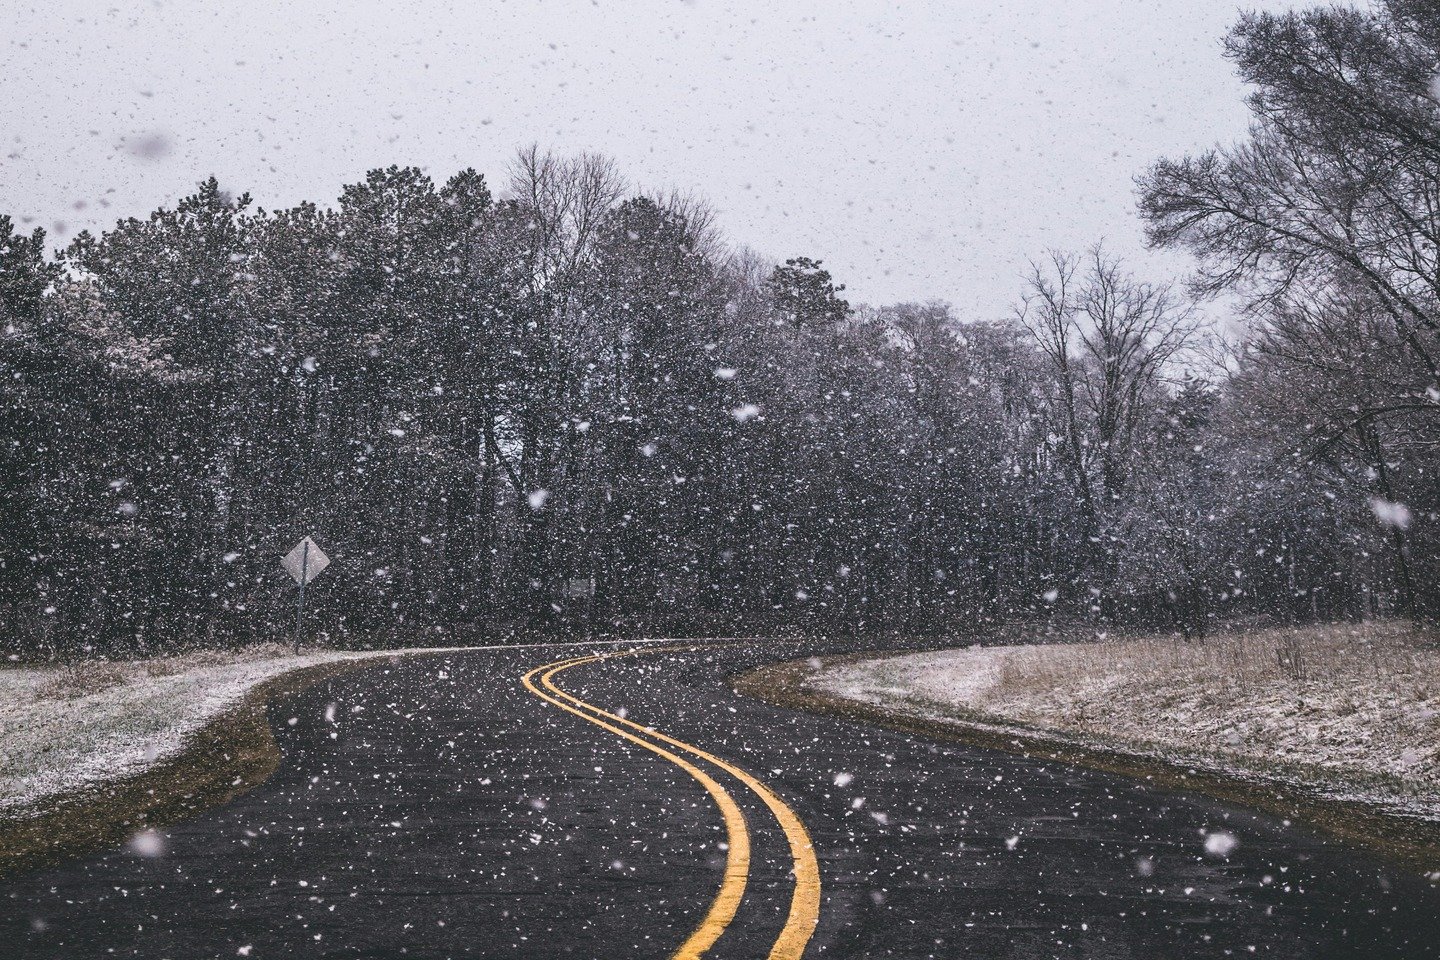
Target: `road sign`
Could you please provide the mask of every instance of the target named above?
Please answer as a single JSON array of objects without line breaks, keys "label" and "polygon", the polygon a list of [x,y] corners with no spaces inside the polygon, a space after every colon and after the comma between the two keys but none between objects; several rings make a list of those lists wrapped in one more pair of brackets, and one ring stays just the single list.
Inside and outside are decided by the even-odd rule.
[{"label": "road sign", "polygon": [[310,537],[306,535],[281,561],[284,568],[301,587],[307,585],[328,567],[330,560],[320,548]]},{"label": "road sign", "polygon": [[330,560],[308,534],[282,559],[281,564],[297,583],[299,590],[294,651],[298,655],[303,635],[303,621],[306,586],[328,567]]},{"label": "road sign", "polygon": [[566,596],[573,598],[581,598],[593,596],[595,589],[595,582],[593,578],[571,578],[566,584],[564,590]]}]

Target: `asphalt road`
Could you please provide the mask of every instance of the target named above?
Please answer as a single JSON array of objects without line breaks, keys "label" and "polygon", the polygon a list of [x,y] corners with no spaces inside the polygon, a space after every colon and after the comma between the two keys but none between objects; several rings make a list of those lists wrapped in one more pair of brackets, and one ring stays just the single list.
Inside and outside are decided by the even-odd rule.
[{"label": "asphalt road", "polygon": [[139,844],[0,883],[0,957],[666,958],[713,943],[705,957],[967,958],[1440,957],[1440,890],[1269,817],[1198,797],[1151,790],[1130,780],[772,708],[731,694],[724,680],[748,665],[807,653],[794,645],[770,644],[581,661],[549,675],[533,668],[583,655],[571,647],[420,656],[338,677],[272,707],[270,717],[285,758],[275,777],[233,802]]}]

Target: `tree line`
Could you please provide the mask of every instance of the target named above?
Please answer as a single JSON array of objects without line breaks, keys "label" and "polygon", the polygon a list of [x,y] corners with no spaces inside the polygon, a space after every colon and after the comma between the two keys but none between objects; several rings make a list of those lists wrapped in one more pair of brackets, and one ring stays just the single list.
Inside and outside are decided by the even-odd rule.
[{"label": "tree line", "polygon": [[[438,182],[414,167],[381,168],[343,189],[336,204],[267,211],[209,179],[179,203],[49,253],[46,237],[0,215],[0,644],[23,656],[145,651],[273,637],[289,627],[294,592],[277,559],[307,533],[337,560],[312,592],[316,618],[336,641],[398,643],[556,632],[728,635],[770,633],[951,634],[994,623],[1057,618],[1203,634],[1220,620],[1435,614],[1440,406],[1440,168],[1440,17],[1419,1],[1391,0],[1379,8],[1243,16],[1225,50],[1251,88],[1252,132],[1242,144],[1156,164],[1139,178],[1140,207],[1154,245],[1193,250],[1200,272],[1187,287],[1140,280],[1101,249],[1044,255],[1021,281],[1012,317],[975,317],[942,302],[853,307],[821,262],[801,257],[776,265],[726,243],[703,201],[634,191],[605,157],[521,151],[499,196],[473,169]],[[1197,302],[1224,293],[1242,314],[1225,336],[1200,321]]]}]

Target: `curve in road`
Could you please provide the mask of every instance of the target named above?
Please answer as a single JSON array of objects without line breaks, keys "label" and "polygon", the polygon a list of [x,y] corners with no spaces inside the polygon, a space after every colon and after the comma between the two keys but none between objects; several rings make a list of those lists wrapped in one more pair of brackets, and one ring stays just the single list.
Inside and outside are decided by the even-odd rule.
[{"label": "curve in road", "polygon": [[[553,677],[564,671],[590,663],[647,653],[703,650],[700,646],[623,651],[567,659],[532,669],[521,680],[533,694],[598,726],[674,762],[702,784],[719,807],[726,824],[730,853],[722,886],[704,920],[677,951],[673,960],[697,959],[716,943],[736,914],[747,883],[750,859],[749,831],[743,814],[726,789],[702,770],[644,738],[653,738],[711,764],[742,783],[763,802],[785,833],[791,856],[794,888],[787,920],[768,955],[769,960],[800,960],[818,924],[821,888],[819,869],[812,841],[800,818],[774,791],[745,770],[693,745],[579,699],[556,685]],[[628,727],[633,733],[617,728],[614,723]]]},{"label": "curve in road", "polygon": [[[149,839],[0,880],[0,960],[68,960],[79,957],[389,960],[591,960],[602,957],[667,960],[703,926],[734,857],[713,796],[680,765],[593,722],[602,722],[687,762],[724,789],[745,819],[750,850],[744,896],[703,960],[758,960],[783,947],[783,926],[802,933],[806,960],[930,960],[960,956],[1016,960],[1134,960],[1141,957],[1433,960],[1440,937],[1440,889],[1418,877],[1283,820],[1205,797],[1094,771],[778,708],[734,694],[728,679],[760,664],[843,650],[840,642],[744,641],[681,651],[590,660],[610,648],[442,651],[368,666],[271,701],[267,717],[282,760],[271,778],[228,803],[172,825]],[[775,825],[766,790],[804,825],[800,844]],[[824,891],[805,883],[809,854],[818,859]]]}]

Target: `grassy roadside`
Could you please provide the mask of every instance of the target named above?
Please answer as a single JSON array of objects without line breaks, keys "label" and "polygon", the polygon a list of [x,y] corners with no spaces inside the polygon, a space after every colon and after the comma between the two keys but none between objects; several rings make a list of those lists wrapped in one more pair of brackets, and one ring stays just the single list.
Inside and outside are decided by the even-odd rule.
[{"label": "grassy roadside", "polygon": [[[1440,821],[1400,816],[1361,803],[1319,796],[1291,782],[1199,769],[1188,764],[1091,743],[1081,743],[1054,731],[1018,725],[1004,717],[967,710],[944,720],[911,715],[804,686],[818,668],[815,658],[762,666],[731,679],[736,692],[784,708],[806,710],[930,738],[1059,762],[1139,779],[1160,789],[1197,792],[1311,826],[1341,841],[1378,854],[1399,866],[1440,878]],[[910,653],[878,651],[819,658],[818,669]]]},{"label": "grassy roadside", "polygon": [[329,662],[302,667],[256,684],[236,705],[207,722],[187,740],[182,752],[165,758],[136,775],[47,798],[22,815],[0,818],[0,877],[58,862],[62,859],[118,845],[144,829],[161,827],[221,804],[265,781],[277,769],[280,757],[267,717],[267,705],[338,674],[383,662],[382,657]]}]

